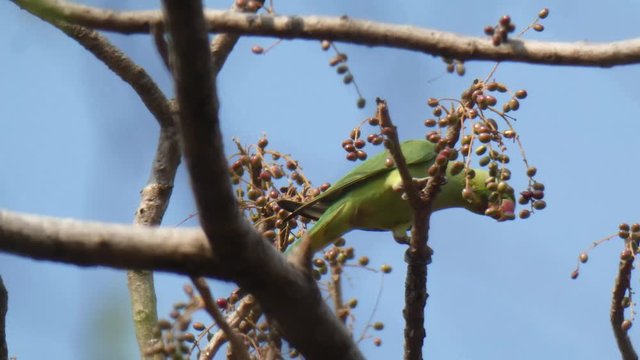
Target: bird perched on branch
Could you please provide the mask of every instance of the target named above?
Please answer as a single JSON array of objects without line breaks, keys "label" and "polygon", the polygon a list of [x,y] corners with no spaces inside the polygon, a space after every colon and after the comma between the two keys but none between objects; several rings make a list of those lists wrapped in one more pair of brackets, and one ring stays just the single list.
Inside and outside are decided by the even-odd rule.
[{"label": "bird perched on branch", "polygon": [[[403,190],[401,177],[395,165],[387,160],[388,154],[383,152],[359,165],[328,189],[309,202],[303,203],[290,200],[282,200],[278,202],[281,208],[291,212],[288,218],[300,215],[317,221],[308,233],[312,252],[319,251],[346,233],[354,229],[374,231],[392,231],[394,238],[400,242],[408,242],[407,231],[412,225],[412,211],[409,203],[402,194]],[[468,171],[460,171],[456,174],[451,174],[452,163],[449,164],[446,174],[446,182],[442,185],[432,202],[432,211],[460,207],[478,214],[486,214],[500,221],[514,218],[514,203],[513,190],[507,186],[507,191],[489,190],[488,186],[492,181],[487,171],[473,168],[474,175],[467,183]],[[437,154],[433,143],[423,140],[411,140],[401,143],[401,150],[406,160],[409,171],[414,179],[426,179],[428,168],[435,162]],[[296,246],[301,239],[291,247]]]}]

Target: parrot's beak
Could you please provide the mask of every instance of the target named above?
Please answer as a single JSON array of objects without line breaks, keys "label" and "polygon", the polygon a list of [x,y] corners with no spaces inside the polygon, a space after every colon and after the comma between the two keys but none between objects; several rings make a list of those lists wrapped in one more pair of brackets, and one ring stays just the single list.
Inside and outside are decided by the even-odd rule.
[{"label": "parrot's beak", "polygon": [[501,215],[498,221],[514,220],[515,218],[514,209],[515,211],[515,204],[513,200],[506,198],[502,200],[500,210],[501,208]]}]

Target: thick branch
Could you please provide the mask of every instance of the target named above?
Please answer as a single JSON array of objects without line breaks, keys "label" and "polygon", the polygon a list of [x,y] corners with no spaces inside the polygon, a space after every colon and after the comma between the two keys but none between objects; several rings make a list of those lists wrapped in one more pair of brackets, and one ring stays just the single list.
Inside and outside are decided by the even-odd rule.
[{"label": "thick branch", "polygon": [[175,88],[180,111],[180,126],[185,162],[189,171],[203,228],[218,259],[224,263],[225,276],[256,296],[266,313],[277,321],[287,339],[309,359],[356,359],[363,358],[346,329],[331,312],[322,299],[316,284],[310,275],[287,263],[284,257],[258,235],[241,216],[237,208],[232,194],[219,126],[217,95],[211,67],[211,59],[201,3],[196,1],[165,0],[163,4],[171,41],[171,61],[174,74]]},{"label": "thick branch", "polygon": [[[382,46],[415,51],[462,60],[476,60],[507,61],[546,64],[608,67],[640,62],[640,38],[600,44],[581,42],[570,43],[511,40],[496,48],[489,39],[460,35],[449,32],[411,26],[388,24],[342,17],[300,16],[278,16],[243,14],[224,11],[207,10],[206,15],[206,24],[209,31],[219,31],[246,35],[269,36],[291,39],[296,38],[321,40],[325,39],[371,46]],[[30,11],[47,12],[65,21],[94,28],[125,33],[149,33],[151,24],[160,21],[162,17],[160,11],[115,11],[78,5],[60,1],[56,2],[45,0],[12,0],[20,6]]]},{"label": "thick branch", "polygon": [[631,341],[627,334],[627,330],[623,329],[624,313],[623,299],[627,291],[630,287],[631,273],[633,266],[633,259],[628,260],[621,260],[620,262],[618,274],[616,278],[612,295],[612,302],[610,312],[610,318],[614,334],[622,359],[627,360],[637,360],[638,358]]},{"label": "thick branch", "polygon": [[220,264],[215,258],[203,233],[198,229],[184,229],[140,227],[73,220],[23,214],[0,210],[0,251],[37,259],[68,263],[83,266],[105,266],[119,269],[158,270],[186,274],[198,274],[216,277],[221,273]]}]

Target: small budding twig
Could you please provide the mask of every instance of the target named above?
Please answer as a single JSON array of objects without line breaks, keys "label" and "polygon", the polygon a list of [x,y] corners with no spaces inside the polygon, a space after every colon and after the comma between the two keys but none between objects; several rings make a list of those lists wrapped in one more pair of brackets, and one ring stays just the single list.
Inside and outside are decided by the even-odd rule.
[{"label": "small budding twig", "polygon": [[[251,295],[246,295],[240,302],[234,311],[226,317],[227,322],[231,328],[240,332],[241,333],[246,333],[253,328],[251,324],[255,323],[262,314],[262,311],[256,302],[255,298]],[[217,352],[228,339],[223,331],[219,330],[212,338],[200,354],[199,360],[208,360],[213,359]]]},{"label": "small budding twig", "polygon": [[231,328],[218,308],[214,300],[206,281],[203,277],[193,277],[192,275],[191,279],[201,296],[202,302],[203,300],[205,310],[209,313],[229,341],[235,358],[241,360],[250,360],[250,357],[245,346],[243,341],[237,333]]}]

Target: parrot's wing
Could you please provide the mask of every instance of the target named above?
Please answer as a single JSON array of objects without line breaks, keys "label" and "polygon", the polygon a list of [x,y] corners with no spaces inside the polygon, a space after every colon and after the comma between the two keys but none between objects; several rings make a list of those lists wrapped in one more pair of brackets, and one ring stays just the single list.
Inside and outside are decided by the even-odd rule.
[{"label": "parrot's wing", "polygon": [[328,206],[327,204],[317,202],[309,205],[301,202],[290,200],[283,199],[278,201],[278,205],[282,208],[290,212],[294,212],[298,215],[301,215],[313,220],[317,221],[323,213],[327,210]]},{"label": "parrot's wing", "polygon": [[[306,213],[308,209],[314,208],[322,214],[331,203],[343,195],[353,187],[363,183],[380,174],[394,170],[396,166],[386,167],[386,160],[388,156],[388,152],[384,151],[366,161],[354,169],[334,184],[326,191],[322,193],[312,200],[297,207],[287,218]],[[411,140],[401,143],[401,149],[408,165],[421,163],[425,163],[425,173],[427,164],[435,158],[434,144],[425,140]],[[288,211],[287,206],[280,205]],[[316,216],[305,216],[312,218]],[[277,203],[281,204],[282,200]]]}]

